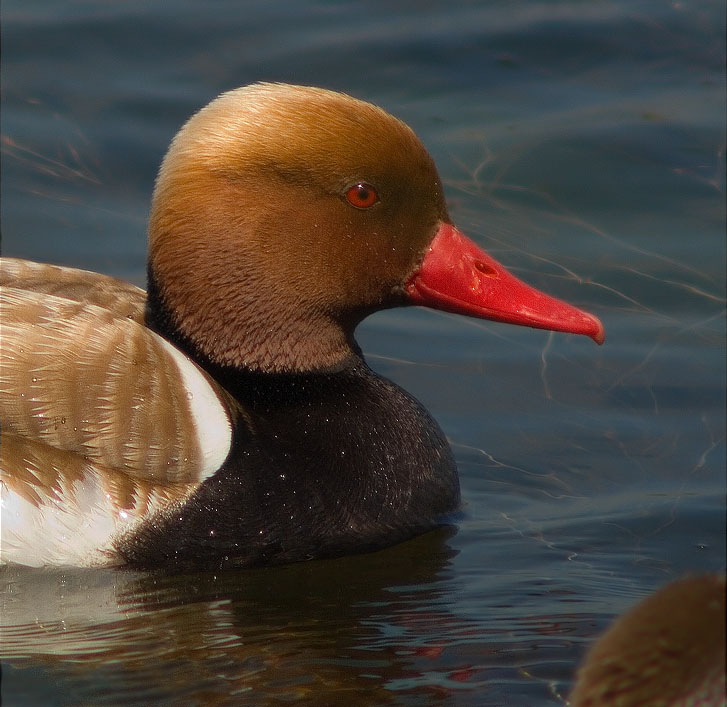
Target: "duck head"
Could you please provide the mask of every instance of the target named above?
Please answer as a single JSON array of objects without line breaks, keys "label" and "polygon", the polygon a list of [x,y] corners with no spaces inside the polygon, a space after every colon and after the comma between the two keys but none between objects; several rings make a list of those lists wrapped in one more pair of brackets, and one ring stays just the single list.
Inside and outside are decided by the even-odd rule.
[{"label": "duck head", "polygon": [[410,128],[380,108],[348,96],[323,89],[279,84],[256,84],[225,93],[194,115],[175,137],[161,167],[154,192],[149,229],[149,272],[158,307],[177,339],[216,364],[270,372],[312,371],[338,366],[356,350],[352,331],[361,319],[375,310],[405,304],[419,304],[478,317],[586,335],[601,343],[604,329],[596,318],[523,284],[454,227],[448,214],[441,183],[431,157]]}]

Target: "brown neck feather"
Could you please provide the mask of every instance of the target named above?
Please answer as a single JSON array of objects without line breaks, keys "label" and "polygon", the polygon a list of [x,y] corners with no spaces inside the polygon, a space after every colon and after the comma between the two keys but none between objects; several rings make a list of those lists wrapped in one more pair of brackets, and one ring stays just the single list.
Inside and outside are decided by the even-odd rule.
[{"label": "brown neck feather", "polygon": [[304,316],[291,304],[289,309],[280,305],[280,299],[259,298],[242,312],[231,312],[227,318],[221,305],[216,316],[205,318],[203,327],[195,326],[194,320],[186,321],[165,302],[152,265],[149,270],[146,322],[148,326],[173,342],[192,355],[216,365],[266,373],[300,373],[339,368],[354,355],[360,355],[360,350],[352,336],[353,329],[360,317],[347,323],[338,323],[329,319]]}]

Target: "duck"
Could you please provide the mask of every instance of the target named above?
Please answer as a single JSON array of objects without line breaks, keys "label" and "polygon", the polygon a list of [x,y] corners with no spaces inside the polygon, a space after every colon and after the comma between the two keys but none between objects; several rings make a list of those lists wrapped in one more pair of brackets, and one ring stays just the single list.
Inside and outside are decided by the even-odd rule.
[{"label": "duck", "polygon": [[615,620],[590,648],[579,670],[569,703],[573,707],[685,707],[699,705],[718,707],[727,705],[725,666],[725,598],[727,580],[723,573],[689,575],[675,580],[648,596]]},{"label": "duck", "polygon": [[358,323],[373,312],[397,306],[419,305],[480,318],[605,339],[600,319],[523,283],[455,227],[449,215],[441,181],[432,158],[409,126],[371,103],[324,88],[258,82],[223,93],[190,118],[173,139],[155,181],[148,221],[147,291],[104,274],[5,257],[0,264],[1,286],[0,452],[1,562],[39,567],[232,568],[282,564],[379,550],[441,526],[460,505],[459,480],[451,449],[440,427],[416,399],[369,367],[353,335]]}]

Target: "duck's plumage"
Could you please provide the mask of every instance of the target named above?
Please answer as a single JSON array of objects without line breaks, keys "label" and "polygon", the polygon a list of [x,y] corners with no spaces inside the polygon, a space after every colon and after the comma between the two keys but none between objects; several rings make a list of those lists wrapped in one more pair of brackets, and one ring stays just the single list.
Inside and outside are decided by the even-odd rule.
[{"label": "duck's plumage", "polygon": [[[53,565],[52,557],[77,557],[80,564],[104,562],[116,537],[159,507],[183,498],[220,467],[231,445],[231,402],[219,385],[173,346],[144,325],[145,292],[127,283],[96,273],[5,258],[0,268],[0,344],[2,351],[0,374],[0,407],[2,411],[0,466],[3,472],[2,559]],[[58,529],[64,529],[59,548],[52,548]],[[26,554],[30,547],[39,549],[38,558]],[[28,542],[30,527],[40,542]],[[85,538],[91,547],[80,552]],[[108,522],[97,522],[108,515]]]},{"label": "duck's plumage", "polygon": [[104,275],[11,259],[2,260],[0,408],[2,416],[0,467],[2,561],[36,565],[245,565],[292,561],[381,548],[433,527],[460,502],[456,469],[443,433],[423,407],[397,386],[370,371],[353,339],[353,328],[369,312],[408,302],[539,327],[586,334],[600,342],[604,333],[598,320],[521,284],[451,225],[434,164],[409,127],[372,105],[322,89],[264,84],[225,93],[189,120],[172,143],[157,180],[150,219],[147,292]]},{"label": "duck's plumage", "polygon": [[628,707],[725,707],[727,703],[725,613],[725,593],[727,586],[725,574],[707,574],[687,577],[672,582],[640,602],[614,621],[602,636],[591,646],[579,671],[569,702],[573,707],[623,706]]}]

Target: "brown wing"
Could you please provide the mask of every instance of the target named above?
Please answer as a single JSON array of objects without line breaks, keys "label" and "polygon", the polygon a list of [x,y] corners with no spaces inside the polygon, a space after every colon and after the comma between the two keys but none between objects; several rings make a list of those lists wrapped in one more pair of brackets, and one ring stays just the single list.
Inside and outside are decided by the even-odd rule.
[{"label": "brown wing", "polygon": [[52,295],[75,302],[99,306],[119,316],[131,319],[143,325],[146,294],[144,290],[124,281],[94,272],[12,258],[0,258],[0,287],[7,287],[41,295],[46,294]]},{"label": "brown wing", "polygon": [[[3,435],[14,435],[14,449],[25,440],[32,445],[35,465],[43,466],[38,444],[45,448],[48,461],[44,473],[50,473],[58,453],[73,453],[92,465],[156,484],[186,484],[195,482],[214,472],[228,453],[231,434],[230,413],[224,392],[204,373],[169,344],[143,326],[144,291],[103,275],[13,260],[2,266],[4,283],[0,295],[0,417]],[[6,481],[28,473],[28,468],[17,468],[17,454],[12,464],[6,459],[2,469]]]}]

